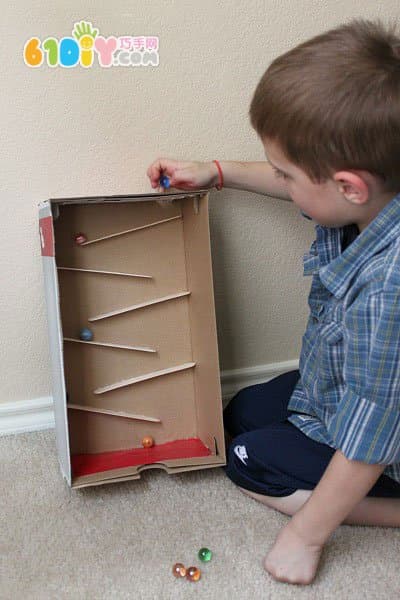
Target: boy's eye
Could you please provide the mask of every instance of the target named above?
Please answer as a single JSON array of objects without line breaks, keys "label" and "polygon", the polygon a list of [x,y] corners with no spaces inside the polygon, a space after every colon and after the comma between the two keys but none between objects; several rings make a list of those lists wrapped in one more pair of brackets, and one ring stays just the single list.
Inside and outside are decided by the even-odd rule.
[{"label": "boy's eye", "polygon": [[288,179],[288,176],[283,172],[275,168],[274,167],[274,172],[276,177],[286,179],[284,180]]}]

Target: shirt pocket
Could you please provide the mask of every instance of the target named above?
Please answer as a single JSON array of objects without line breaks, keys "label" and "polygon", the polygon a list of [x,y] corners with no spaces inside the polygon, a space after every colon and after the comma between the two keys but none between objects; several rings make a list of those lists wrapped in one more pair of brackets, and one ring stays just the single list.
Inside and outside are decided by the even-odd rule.
[{"label": "shirt pocket", "polygon": [[319,335],[320,339],[319,344],[320,365],[318,371],[318,378],[320,382],[320,392],[324,393],[329,391],[334,392],[342,380],[343,360],[344,356],[343,339],[344,338],[343,325],[337,321],[333,321],[322,325],[319,330]]},{"label": "shirt pocket", "polygon": [[317,345],[319,322],[318,316],[321,312],[321,303],[313,300],[309,301],[310,311],[306,328],[302,337],[302,341],[299,364],[300,371],[304,377],[309,370],[316,371],[312,365],[315,363],[315,354],[318,350]]}]

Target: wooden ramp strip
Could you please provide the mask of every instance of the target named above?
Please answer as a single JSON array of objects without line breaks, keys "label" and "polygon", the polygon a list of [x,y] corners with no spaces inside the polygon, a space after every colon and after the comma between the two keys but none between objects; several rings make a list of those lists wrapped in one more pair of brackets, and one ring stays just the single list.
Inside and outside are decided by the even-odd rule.
[{"label": "wooden ramp strip", "polygon": [[138,347],[125,345],[121,345],[112,343],[99,342],[87,341],[82,340],[73,338],[63,337],[64,341],[75,342],[85,344],[115,348],[122,349],[137,351],[153,353],[157,352],[156,350],[149,347]]},{"label": "wooden ramp strip", "polygon": [[142,278],[147,278],[152,279],[153,277],[149,275],[131,274],[130,273],[118,272],[100,270],[88,269],[79,268],[65,267],[60,266],[56,268],[59,270],[64,270],[81,272],[101,274],[109,275],[113,275],[129,277]]},{"label": "wooden ramp strip", "polygon": [[105,240],[120,236],[130,233],[148,228],[182,218],[180,214],[176,216],[172,217],[155,222],[134,228],[111,234],[93,240],[89,240],[79,245],[82,246],[81,247],[96,243]]},{"label": "wooden ramp strip", "polygon": [[196,363],[191,361],[190,363],[186,363],[173,367],[168,368],[161,370],[148,373],[147,374],[120,381],[113,384],[108,385],[104,387],[95,389],[94,392],[96,394],[102,394],[110,391],[141,382],[169,374],[185,370],[194,367]]},{"label": "wooden ramp strip", "polygon": [[160,419],[155,418],[142,415],[138,415],[121,411],[116,411],[81,405],[67,403],[67,408],[89,412],[96,413],[125,418],[145,421],[161,423]]},{"label": "wooden ramp strip", "polygon": [[174,299],[190,295],[191,291],[186,291],[176,294],[174,294],[159,298],[153,300],[138,304],[127,307],[110,312],[95,316],[88,319],[89,322],[92,322],[103,319],[118,315],[156,304]]}]

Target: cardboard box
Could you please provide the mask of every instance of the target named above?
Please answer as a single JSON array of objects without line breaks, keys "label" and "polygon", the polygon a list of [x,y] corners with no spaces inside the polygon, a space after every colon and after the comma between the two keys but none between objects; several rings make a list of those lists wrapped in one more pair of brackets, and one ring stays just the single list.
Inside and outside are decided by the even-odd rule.
[{"label": "cardboard box", "polygon": [[[74,488],[139,478],[143,469],[162,468],[170,474],[225,465],[225,453],[208,219],[208,194],[204,190],[193,193],[170,193],[143,195],[51,199],[39,205],[40,230],[48,319],[57,441],[61,470],[69,485]],[[141,445],[145,435],[154,438],[154,445],[147,449]],[[86,327],[94,337],[85,341],[79,338]],[[172,201],[161,206],[157,201],[161,196]]]}]

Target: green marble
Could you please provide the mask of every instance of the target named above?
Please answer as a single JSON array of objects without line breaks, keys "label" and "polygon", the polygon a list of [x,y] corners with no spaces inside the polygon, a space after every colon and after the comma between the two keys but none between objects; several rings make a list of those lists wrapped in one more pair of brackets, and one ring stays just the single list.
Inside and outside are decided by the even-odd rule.
[{"label": "green marble", "polygon": [[212,552],[208,548],[204,547],[200,549],[198,553],[198,556],[201,561],[206,562],[210,561],[212,557]]}]

